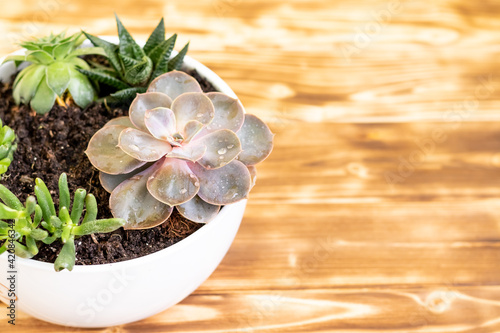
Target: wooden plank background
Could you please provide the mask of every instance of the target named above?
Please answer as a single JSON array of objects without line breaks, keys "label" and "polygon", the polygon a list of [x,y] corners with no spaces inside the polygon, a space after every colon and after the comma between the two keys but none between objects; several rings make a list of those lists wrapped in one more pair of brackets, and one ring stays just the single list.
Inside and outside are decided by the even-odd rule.
[{"label": "wooden plank background", "polygon": [[[175,307],[143,321],[127,325],[89,331],[100,332],[500,332],[500,56],[500,5],[499,1],[425,0],[288,0],[200,0],[195,2],[179,0],[108,0],[21,0],[0,2],[0,53],[14,51],[17,40],[67,29],[71,32],[84,28],[95,34],[116,34],[112,15],[115,10],[137,38],[145,38],[163,14],[170,33],[179,32],[179,45],[191,40],[190,55],[209,66],[231,85],[249,112],[262,116],[277,134],[274,153],[262,166],[238,236],[220,267],[194,294]],[[0,319],[0,332],[66,332],[81,331],[50,325],[21,314],[15,330]]]}]

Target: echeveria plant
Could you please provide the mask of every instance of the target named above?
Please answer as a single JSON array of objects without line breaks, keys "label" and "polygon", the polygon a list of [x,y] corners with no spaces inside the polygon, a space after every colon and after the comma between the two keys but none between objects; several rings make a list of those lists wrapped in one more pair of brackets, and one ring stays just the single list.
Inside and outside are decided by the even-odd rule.
[{"label": "echeveria plant", "polygon": [[[31,258],[38,253],[38,243],[51,244],[58,239],[64,244],[54,264],[55,271],[60,271],[64,269],[72,270],[75,263],[75,246],[74,241],[76,237],[96,233],[105,233],[113,231],[124,225],[125,221],[117,218],[96,220],[97,216],[97,203],[95,197],[91,194],[87,194],[83,188],[75,191],[73,203],[70,209],[71,199],[68,187],[66,174],[61,174],[59,181],[59,211],[57,212],[50,192],[42,180],[36,179],[35,193],[36,197],[30,195],[23,206],[18,198],[4,186],[0,184],[0,198],[3,202],[0,206],[0,241],[4,241],[0,249],[0,254],[6,251],[10,246],[14,246],[15,254],[24,258]],[[84,209],[86,209],[83,219],[80,223]],[[13,223],[8,223],[4,220],[13,220]]]},{"label": "echeveria plant", "polygon": [[189,42],[175,57],[170,58],[176,41],[177,35],[175,34],[165,40],[165,30],[163,18],[149,37],[144,47],[140,47],[127,30],[116,15],[117,26],[119,41],[118,45],[108,42],[100,38],[84,32],[88,39],[96,46],[102,47],[105,52],[111,66],[111,68],[96,64],[92,70],[82,69],[80,71],[91,78],[97,81],[108,85],[118,90],[110,96],[122,101],[130,101],[135,97],[137,93],[144,93],[152,80],[162,74],[170,71],[179,69],[188,50]]},{"label": "echeveria plant", "polygon": [[10,127],[2,125],[2,121],[0,119],[0,175],[5,173],[13,160],[13,156],[17,147],[16,136],[14,132]]},{"label": "echeveria plant", "polygon": [[110,205],[113,215],[126,220],[125,229],[140,229],[153,227],[166,221],[175,206],[181,215],[195,222],[206,223],[216,216],[221,206],[233,203],[246,198],[252,186],[256,171],[254,165],[264,160],[271,153],[273,136],[266,124],[254,115],[246,114],[240,102],[222,93],[204,93],[196,80],[187,74],[179,71],[173,71],[157,77],[150,85],[146,93],[137,95],[129,108],[129,117],[114,118],[93,136],[86,152],[92,164],[101,171],[100,177],[103,187],[111,192]]},{"label": "echeveria plant", "polygon": [[13,89],[13,97],[16,103],[30,104],[37,113],[43,114],[51,110],[56,100],[62,105],[66,105],[62,99],[64,94],[68,92],[77,105],[85,109],[94,99],[95,94],[94,89],[88,78],[76,69],[89,69],[89,65],[78,56],[93,54],[104,54],[103,50],[97,47],[89,48],[77,48],[86,39],[80,32],[65,38],[65,32],[62,33],[19,44],[27,50],[25,55],[13,55],[6,58],[4,62],[13,60],[17,64],[24,61],[31,62],[29,66],[20,71],[14,82]]}]

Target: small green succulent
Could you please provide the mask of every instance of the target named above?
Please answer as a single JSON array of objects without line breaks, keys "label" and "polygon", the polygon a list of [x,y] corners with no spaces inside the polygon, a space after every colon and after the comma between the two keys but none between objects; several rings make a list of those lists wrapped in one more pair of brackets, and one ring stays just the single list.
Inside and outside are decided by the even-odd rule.
[{"label": "small green succulent", "polygon": [[25,55],[16,55],[8,56],[4,61],[14,61],[16,65],[24,61],[32,63],[17,74],[13,87],[13,97],[16,103],[30,104],[37,113],[44,114],[51,110],[57,99],[59,104],[64,105],[62,98],[65,93],[69,92],[75,103],[83,109],[94,100],[95,94],[94,89],[88,78],[77,70],[77,68],[90,69],[89,65],[78,56],[93,54],[104,54],[103,50],[97,47],[89,48],[78,48],[85,39],[81,32],[65,37],[65,31],[57,35],[52,35],[19,44],[27,50]]},{"label": "small green succulent", "polygon": [[94,68],[90,70],[82,68],[80,72],[97,81],[103,83],[118,90],[110,95],[120,101],[130,101],[135,97],[137,93],[144,93],[151,81],[160,75],[173,70],[178,70],[182,65],[185,56],[188,50],[189,42],[173,59],[171,56],[177,38],[177,34],[172,35],[169,39],[165,39],[165,30],[163,17],[149,38],[143,48],[140,47],[123,25],[116,14],[116,18],[119,41],[119,45],[111,43],[85,32],[84,33],[91,42],[97,47],[101,47],[105,52],[111,67],[94,64]]},{"label": "small green succulent", "polygon": [[[0,248],[0,254],[8,250],[23,258],[31,258],[39,252],[38,246],[40,242],[51,245],[54,241],[59,240],[64,244],[54,264],[55,271],[60,271],[64,269],[72,270],[75,263],[75,246],[74,241],[76,237],[97,233],[104,233],[111,232],[123,226],[125,221],[117,218],[96,220],[97,214],[97,203],[95,197],[91,194],[86,194],[85,189],[76,189],[74,196],[73,204],[70,211],[71,199],[66,174],[62,173],[59,180],[59,210],[57,214],[52,197],[45,183],[41,179],[36,179],[35,196],[29,196],[23,205],[15,195],[4,186],[0,184],[0,198],[3,202],[0,206],[0,241],[5,241]],[[81,224],[80,221],[85,207],[86,211]],[[4,222],[6,220],[14,220],[10,223]]]},{"label": "small green succulent", "polygon": [[7,170],[13,160],[13,155],[17,148],[16,136],[14,132],[11,128],[7,126],[3,126],[1,119],[0,122],[0,175],[4,174]]}]

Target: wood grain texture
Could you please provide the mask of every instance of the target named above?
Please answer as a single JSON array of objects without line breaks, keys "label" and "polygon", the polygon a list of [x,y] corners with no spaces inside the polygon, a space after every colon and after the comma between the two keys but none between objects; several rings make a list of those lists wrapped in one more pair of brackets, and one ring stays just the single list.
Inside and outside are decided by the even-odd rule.
[{"label": "wood grain texture", "polygon": [[[112,14],[115,10],[136,37],[145,38],[163,14],[170,33],[179,32],[179,46],[191,40],[190,55],[208,65],[230,84],[248,110],[269,122],[276,135],[275,152],[259,168],[258,186],[254,187],[238,237],[218,269],[195,293],[173,308],[137,323],[89,332],[481,332],[500,332],[500,119],[499,78],[500,4],[496,1],[440,0],[436,1],[324,0],[262,1],[220,0],[180,1],[20,0],[16,2],[0,2],[0,54],[15,50],[14,41],[23,36],[40,35],[69,27],[70,33],[82,27],[96,34],[116,34]],[[0,319],[0,332],[71,332],[86,331],[47,324],[20,313],[19,324],[14,330]]]}]

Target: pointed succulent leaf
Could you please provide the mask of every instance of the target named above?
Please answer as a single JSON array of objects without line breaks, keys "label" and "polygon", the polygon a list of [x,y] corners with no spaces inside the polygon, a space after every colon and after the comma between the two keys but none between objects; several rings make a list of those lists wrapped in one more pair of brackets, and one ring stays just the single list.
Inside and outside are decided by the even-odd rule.
[{"label": "pointed succulent leaf", "polygon": [[152,228],[165,222],[172,213],[173,208],[155,199],[149,192],[146,185],[149,177],[157,170],[154,164],[153,166],[123,182],[113,191],[110,197],[110,206],[112,213],[115,218],[123,218],[126,222],[123,229],[143,229]]},{"label": "pointed succulent leaf", "polygon": [[167,142],[156,138],[145,132],[132,128],[126,128],[121,133],[119,139],[119,147],[130,156],[138,160],[148,162],[153,162],[158,160],[172,150],[171,145]]},{"label": "pointed succulent leaf", "polygon": [[215,115],[211,123],[207,125],[204,132],[210,132],[221,129],[228,129],[236,133],[236,132],[240,130],[244,122],[245,117],[243,105],[237,100],[225,94],[217,92],[210,92],[205,95],[210,99],[214,106],[215,111]]},{"label": "pointed succulent leaf", "polygon": [[90,67],[86,61],[80,58],[76,57],[70,57],[65,60],[66,64],[67,63],[74,66],[76,69],[81,68],[79,69],[90,70]]},{"label": "pointed succulent leaf", "polygon": [[126,82],[133,86],[141,85],[141,86],[147,83],[152,73],[153,68],[153,64],[150,58],[146,56],[144,56],[141,61],[129,68],[125,69],[125,73],[124,77]]},{"label": "pointed succulent leaf", "polygon": [[147,183],[147,187],[151,195],[160,201],[170,206],[175,206],[188,201],[194,197],[200,188],[200,184],[197,178],[184,161],[173,158],[165,158],[154,174],[150,176]]},{"label": "pointed succulent leaf", "polygon": [[191,142],[194,145],[202,145],[206,146],[206,151],[202,158],[198,160],[199,164],[208,169],[214,169],[222,167],[226,165],[235,159],[241,151],[241,146],[240,141],[234,132],[226,129],[222,129],[208,134]]},{"label": "pointed succulent leaf", "polygon": [[151,166],[151,163],[148,163],[128,173],[124,174],[112,175],[105,173],[101,171],[99,175],[100,182],[102,186],[106,191],[110,193],[119,185],[124,181],[145,170]]},{"label": "pointed succulent leaf", "polygon": [[51,52],[53,57],[58,60],[62,60],[68,56],[71,51],[74,47],[74,41],[69,40],[63,43],[61,43],[55,46]]},{"label": "pointed succulent leaf", "polygon": [[227,205],[241,200],[246,198],[250,190],[251,184],[250,174],[246,166],[240,162],[236,160],[221,168],[210,170],[206,169],[197,163],[188,163],[191,169],[199,179],[200,187],[198,194],[204,201],[214,205]]},{"label": "pointed succulent leaf", "polygon": [[131,68],[139,63],[140,63],[140,61],[122,54],[118,54],[119,57],[122,62],[125,71],[130,68]]},{"label": "pointed succulent leaf", "polygon": [[144,52],[149,56],[150,52],[161,43],[165,40],[165,32],[164,19],[162,18],[157,26],[151,34],[145,44],[143,48]]},{"label": "pointed succulent leaf", "polygon": [[142,94],[146,92],[146,88],[144,87],[133,87],[129,88],[123,89],[111,94],[110,96],[115,99],[119,101],[126,102],[133,100],[137,95],[138,94]]},{"label": "pointed succulent leaf", "polygon": [[117,218],[107,219],[95,220],[85,223],[72,229],[72,233],[77,236],[81,236],[96,233],[108,233],[116,230],[121,227],[126,223],[125,220]]},{"label": "pointed succulent leaf", "polygon": [[171,54],[174,48],[175,43],[177,38],[177,34],[173,34],[168,40],[163,41],[159,44],[153,49],[151,51],[148,55],[153,62],[155,69],[155,73],[157,68],[168,68],[168,62],[170,59]]},{"label": "pointed succulent leaf", "polygon": [[84,30],[83,32],[87,38],[91,41],[94,46],[102,48],[106,54],[110,63],[117,73],[121,73],[121,66],[116,52],[118,48],[118,46],[112,43],[106,41],[100,38],[87,33]]},{"label": "pointed succulent leaf", "polygon": [[173,102],[171,108],[175,115],[176,121],[177,131],[182,132],[189,121],[195,120],[203,124],[207,124],[211,122],[214,117],[214,107],[209,98],[202,93],[192,92],[188,92],[177,97]]},{"label": "pointed succulent leaf", "polygon": [[130,118],[132,122],[138,129],[148,132],[147,128],[144,121],[146,111],[154,108],[161,107],[170,108],[172,102],[171,98],[166,95],[162,93],[156,92],[147,92],[149,93],[140,94],[134,99],[130,106],[129,111]]},{"label": "pointed succulent leaf", "polygon": [[156,138],[162,140],[166,140],[174,134],[176,130],[176,119],[174,114],[172,110],[168,108],[162,107],[151,109],[146,111],[144,117],[144,121],[147,128],[152,135]]},{"label": "pointed succulent leaf", "polygon": [[273,138],[274,136],[267,125],[257,117],[250,114],[246,114],[244,123],[241,129],[237,133],[238,137],[241,141],[242,151],[238,158],[242,162],[247,165],[254,165],[263,161],[271,153],[273,146]]},{"label": "pointed succulent leaf", "polygon": [[63,62],[56,62],[49,65],[46,70],[47,83],[52,90],[56,95],[61,96],[67,89],[71,79],[70,72],[69,68],[67,64]]},{"label": "pointed succulent leaf", "polygon": [[99,170],[111,174],[121,174],[130,172],[145,164],[145,162],[137,160],[133,158],[118,147],[120,133],[127,128],[125,126],[113,125],[104,127],[93,135],[89,143],[86,153],[91,163]]},{"label": "pointed succulent leaf", "polygon": [[103,48],[101,47],[82,47],[84,48],[79,48],[73,51],[70,55],[73,56],[95,55],[107,56],[107,55]]},{"label": "pointed succulent leaf", "polygon": [[176,206],[177,211],[184,217],[192,221],[199,223],[208,223],[219,214],[220,206],[218,205],[213,205],[208,203],[204,201],[197,195],[190,200],[180,205]]},{"label": "pointed succulent leaf", "polygon": [[119,53],[136,59],[140,59],[145,54],[140,47],[133,38],[124,26],[116,14],[115,15],[117,25],[118,35],[120,43],[119,44]]},{"label": "pointed succulent leaf", "polygon": [[194,78],[187,74],[183,72],[177,71],[172,71],[159,76],[151,82],[148,88],[147,92],[160,92],[168,95],[172,100],[176,99],[180,95],[187,92],[203,92],[198,82]]},{"label": "pointed succulent leaf", "polygon": [[80,68],[76,69],[81,73],[87,76],[91,79],[95,80],[99,82],[113,87],[119,89],[125,89],[129,88],[129,85],[107,74],[99,72],[95,70],[88,70]]},{"label": "pointed succulent leaf", "polygon": [[172,151],[165,156],[175,158],[192,161],[193,162],[197,161],[202,158],[208,148],[203,144],[194,144],[190,143],[180,146],[182,147],[173,147]]},{"label": "pointed succulent leaf", "polygon": [[70,71],[71,75],[71,79],[69,84],[68,89],[72,97],[76,104],[82,108],[86,108],[94,99],[94,89],[88,78],[81,73],[74,69]]},{"label": "pointed succulent leaf", "polygon": [[50,53],[40,50],[36,51],[35,51],[27,53],[26,60],[33,63],[37,63],[47,65],[53,62],[54,60]]},{"label": "pointed succulent leaf", "polygon": [[179,53],[173,58],[168,62],[168,67],[167,71],[178,70],[181,68],[186,54],[187,54],[189,46],[188,42]]},{"label": "pointed succulent leaf", "polygon": [[73,268],[76,260],[75,253],[75,247],[74,240],[75,239],[71,238],[64,244],[59,254],[54,263],[54,267],[56,272],[66,269],[70,272]]},{"label": "pointed succulent leaf", "polygon": [[122,116],[113,119],[107,122],[104,126],[104,127],[109,126],[118,125],[128,127],[135,128],[135,127],[130,120],[131,119],[127,116]]}]

